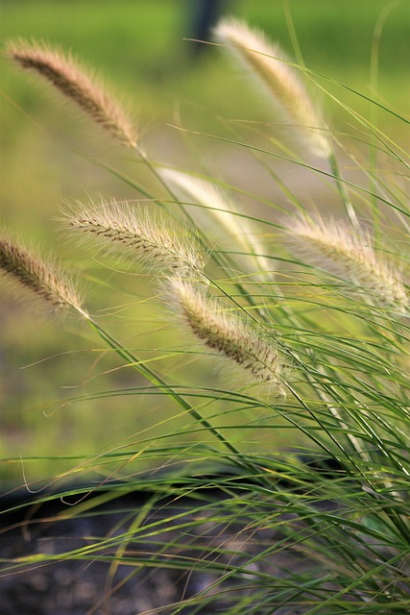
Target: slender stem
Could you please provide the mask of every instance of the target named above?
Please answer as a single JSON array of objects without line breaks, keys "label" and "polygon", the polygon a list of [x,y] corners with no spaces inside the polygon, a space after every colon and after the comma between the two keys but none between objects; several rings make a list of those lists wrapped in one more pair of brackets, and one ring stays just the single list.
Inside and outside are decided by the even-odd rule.
[{"label": "slender stem", "polygon": [[192,418],[200,423],[222,443],[228,450],[230,454],[229,458],[239,467],[247,470],[255,475],[255,467],[251,464],[247,462],[244,456],[232,443],[227,440],[219,430],[215,427],[196,409],[189,404],[168,384],[157,374],[128,350],[124,346],[97,323],[81,308],[76,310],[84,317],[95,332],[122,358],[155,386],[168,395],[190,414]]}]

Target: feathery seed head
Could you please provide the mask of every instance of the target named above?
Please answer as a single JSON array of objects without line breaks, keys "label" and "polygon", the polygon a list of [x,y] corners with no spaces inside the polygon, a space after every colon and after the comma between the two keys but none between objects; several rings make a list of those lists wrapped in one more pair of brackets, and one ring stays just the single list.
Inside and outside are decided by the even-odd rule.
[{"label": "feathery seed head", "polygon": [[72,57],[50,47],[43,43],[30,43],[23,40],[9,41],[6,47],[6,55],[24,69],[36,72],[50,83],[66,97],[85,111],[92,119],[106,130],[115,138],[130,148],[136,148],[135,132],[132,123],[121,106],[98,82],[94,76],[90,76]]},{"label": "feathery seed head", "polygon": [[283,368],[277,351],[260,337],[242,320],[235,316],[225,314],[220,304],[215,299],[211,300],[202,292],[195,288],[189,281],[174,278],[169,281],[169,292],[183,320],[188,326],[196,337],[203,341],[205,345],[238,364],[257,380],[264,383],[278,384]]},{"label": "feathery seed head", "polygon": [[238,212],[238,207],[217,187],[209,182],[172,169],[160,169],[160,173],[166,182],[169,182],[176,187],[178,191],[186,195],[202,205],[208,208],[210,213],[214,216],[218,223],[224,227],[231,237],[235,239],[244,249],[247,254],[253,256],[260,270],[265,273],[269,272],[270,266],[268,261],[262,255],[263,249],[258,240],[256,234],[252,232],[252,226],[250,221],[235,214]]},{"label": "feathery seed head", "polygon": [[150,220],[148,216],[139,212],[137,216],[127,203],[112,202],[109,206],[103,202],[101,206],[81,207],[78,212],[66,216],[65,223],[68,227],[78,231],[87,236],[94,239],[110,251],[120,255],[136,258],[150,270],[165,271],[180,271],[186,274],[191,271],[200,274],[203,266],[203,261],[190,236],[180,239],[163,226],[157,224]]},{"label": "feathery seed head", "polygon": [[235,18],[227,18],[221,20],[214,31],[218,42],[225,44],[234,56],[248,72],[263,88],[268,94],[286,123],[293,123],[295,134],[304,135],[303,140],[312,152],[321,157],[326,158],[330,156],[332,149],[330,141],[327,135],[327,126],[298,73],[297,69],[292,66],[289,59],[279,46],[270,44],[263,33],[256,29],[252,29],[244,22]]},{"label": "feathery seed head", "polygon": [[85,316],[85,312],[81,306],[79,296],[70,277],[59,268],[58,264],[49,260],[42,260],[30,251],[6,238],[0,238],[0,269],[20,285],[20,288],[31,291],[40,299],[58,311],[71,306]]},{"label": "feathery seed head", "polygon": [[408,313],[410,305],[410,299],[407,293],[400,273],[393,263],[378,255],[373,248],[371,235],[363,231],[353,231],[343,221],[331,219],[325,219],[317,215],[313,218],[307,218],[303,216],[296,217],[289,221],[287,234],[290,242],[301,252],[310,256],[311,260],[324,259],[328,261],[336,271],[346,276],[356,285],[371,292],[381,305],[389,306],[402,314]]}]

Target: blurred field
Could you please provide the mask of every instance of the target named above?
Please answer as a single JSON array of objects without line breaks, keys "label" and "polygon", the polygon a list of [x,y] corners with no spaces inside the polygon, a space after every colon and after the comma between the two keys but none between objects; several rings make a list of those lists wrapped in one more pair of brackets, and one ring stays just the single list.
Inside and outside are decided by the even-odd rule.
[{"label": "blurred field", "polygon": [[[195,155],[187,148],[183,135],[166,124],[181,123],[189,128],[218,133],[218,116],[251,120],[266,119],[266,111],[216,48],[210,48],[194,61],[191,42],[182,40],[190,37],[190,0],[142,0],[131,2],[72,1],[68,2],[2,1],[1,41],[18,36],[45,40],[70,50],[100,72],[131,105],[146,146],[155,161],[196,168],[195,156],[228,160],[232,153],[214,143],[203,153],[200,141]],[[160,309],[156,310],[150,298],[152,291],[148,283],[104,270],[97,262],[91,265],[88,256],[60,237],[58,218],[64,200],[110,197],[136,199],[139,195],[130,187],[86,158],[90,157],[140,177],[137,165],[47,90],[13,70],[2,59],[1,152],[2,176],[2,218],[5,226],[34,239],[84,270],[84,283],[99,275],[108,290],[104,295],[90,294],[89,302],[130,345],[140,351],[166,348],[173,338]],[[136,385],[135,374],[121,368],[100,347],[91,334],[76,323],[45,322],[9,298],[2,302],[2,400],[0,457],[24,460],[28,479],[62,471],[105,450],[136,441],[146,428],[146,437],[161,436],[186,419],[172,416],[174,410],[157,398],[115,398],[93,401],[93,391]],[[306,66],[405,112],[410,96],[408,75],[410,6],[407,1],[392,4],[379,0],[347,0],[343,2],[298,0],[289,2]],[[282,2],[235,0],[226,3],[228,11],[260,26],[291,53],[292,46]],[[369,114],[369,104],[335,84],[321,79],[320,84],[344,102]],[[340,132],[348,131],[350,118],[332,99],[323,95],[325,108]],[[378,51],[378,83],[369,68],[375,28],[383,23]],[[85,403],[67,406],[54,400],[85,393],[92,397]],[[11,461],[2,467],[6,475],[22,480],[21,462]],[[399,128],[382,112],[379,117],[383,128],[399,139]],[[244,172],[228,165],[231,182]],[[278,444],[286,443],[286,432],[278,436]],[[149,178],[141,175],[149,188],[156,189]],[[101,296],[107,297],[107,303],[101,304]]]}]

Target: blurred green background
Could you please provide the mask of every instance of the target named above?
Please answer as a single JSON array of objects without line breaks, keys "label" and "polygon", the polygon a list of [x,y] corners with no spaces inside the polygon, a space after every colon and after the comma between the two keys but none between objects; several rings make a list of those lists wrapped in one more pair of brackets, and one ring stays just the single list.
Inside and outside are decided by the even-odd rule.
[{"label": "blurred green background", "polygon": [[[194,0],[72,1],[1,1],[1,41],[20,37],[45,40],[69,50],[101,74],[133,111],[145,146],[155,161],[196,170],[198,159],[215,161],[231,182],[246,182],[252,173],[242,168],[243,160],[227,148],[209,141],[205,152],[201,140],[189,149],[184,135],[168,124],[180,124],[193,129],[218,133],[218,117],[266,121],[266,110],[217,47],[209,47],[194,57],[194,44],[186,39],[192,36]],[[90,157],[142,178],[151,190],[157,189],[125,152],[115,147],[45,87],[17,71],[2,58],[1,141],[1,207],[3,224],[24,237],[31,238],[65,259],[68,267],[80,267],[86,285],[98,277],[104,284],[89,292],[87,305],[142,356],[156,356],[172,342],[172,330],[152,296],[155,291],[145,277],[136,278],[108,271],[61,235],[57,218],[65,201],[106,198],[137,199],[136,191],[86,158]],[[73,320],[64,323],[40,318],[8,296],[1,303],[2,370],[0,455],[3,475],[21,481],[22,467],[18,459],[21,455],[28,480],[59,473],[88,458],[90,467],[99,465],[93,456],[129,444],[134,451],[141,439],[160,436],[186,423],[186,417],[174,417],[175,408],[154,397],[113,398],[66,406],[62,400],[71,395],[91,395],[97,390],[134,386],[140,382],[133,371],[119,368],[119,362],[101,351],[102,346],[85,327]],[[246,18],[292,54],[286,7],[290,9],[306,66],[405,112],[410,96],[410,83],[408,77],[410,3],[379,0],[289,0],[226,0],[225,12]],[[340,105],[324,95],[326,113],[341,133],[348,132],[351,120]],[[370,105],[337,85],[324,80],[320,83],[345,103],[368,115]],[[382,128],[400,140],[400,125],[385,114],[380,117]],[[198,370],[189,371],[179,358],[175,365],[168,359],[167,370],[182,369],[197,383]],[[378,81],[371,69],[371,52],[378,49]],[[246,416],[233,416],[223,421],[247,421]],[[276,444],[286,444],[285,431]],[[215,373],[208,380],[215,383]]]}]

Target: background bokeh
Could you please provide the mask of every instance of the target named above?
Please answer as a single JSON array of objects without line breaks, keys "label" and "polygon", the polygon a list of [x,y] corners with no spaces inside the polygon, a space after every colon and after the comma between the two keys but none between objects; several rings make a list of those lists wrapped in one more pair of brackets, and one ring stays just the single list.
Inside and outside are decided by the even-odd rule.
[{"label": "background bokeh", "polygon": [[[267,110],[215,45],[200,48],[188,39],[194,36],[195,0],[72,1],[1,0],[1,41],[20,37],[45,40],[69,50],[99,72],[129,106],[135,118],[146,149],[155,161],[197,171],[201,164],[217,176],[269,198],[270,190],[236,150],[212,140],[199,139],[175,129],[175,125],[206,133],[218,133],[223,124],[219,118],[265,121]],[[3,225],[55,252],[71,267],[81,269],[84,284],[92,289],[94,279],[100,280],[96,290],[89,290],[88,300],[92,310],[139,352],[157,352],[171,344],[172,333],[155,301],[153,288],[144,276],[127,276],[108,271],[62,235],[58,218],[66,201],[108,198],[137,200],[135,190],[97,164],[112,166],[140,179],[154,192],[157,188],[133,161],[45,87],[21,74],[2,59],[1,137],[1,208]],[[174,429],[180,419],[160,400],[145,397],[92,400],[93,391],[134,385],[137,377],[104,352],[88,330],[74,320],[62,322],[38,317],[30,308],[4,294],[1,304],[1,381],[0,453],[3,477],[22,481],[22,466],[30,479],[70,469],[81,459],[92,458],[102,452],[135,441],[143,432],[149,437]],[[243,17],[293,53],[287,8],[291,11],[300,47],[306,66],[336,81],[318,81],[334,96],[365,114],[376,112],[365,99],[370,96],[404,113],[410,97],[408,74],[410,3],[379,0],[289,0],[225,0],[223,12]],[[351,116],[330,96],[322,95],[325,108],[341,139],[350,131]],[[384,113],[377,120],[394,139],[403,139],[399,122]],[[88,394],[87,403],[64,405],[65,397]],[[197,367],[188,372],[194,383]],[[358,97],[350,90],[359,90],[365,97]],[[283,433],[276,444],[287,441]]]}]

